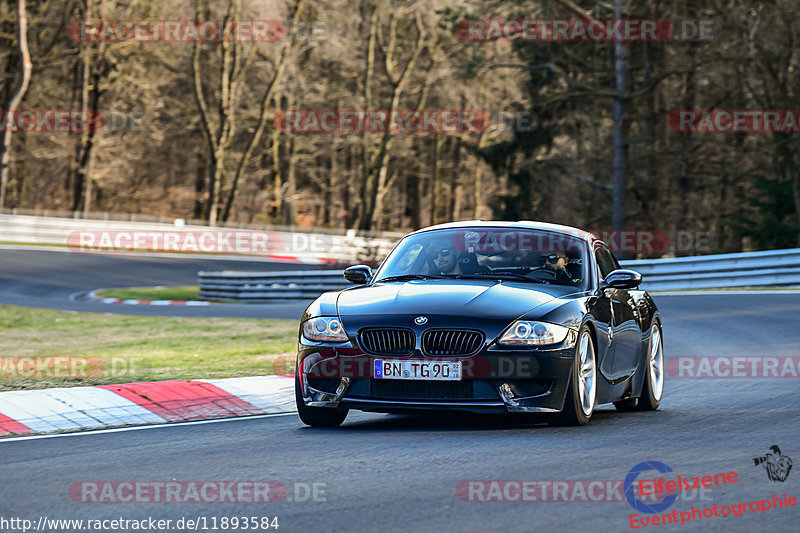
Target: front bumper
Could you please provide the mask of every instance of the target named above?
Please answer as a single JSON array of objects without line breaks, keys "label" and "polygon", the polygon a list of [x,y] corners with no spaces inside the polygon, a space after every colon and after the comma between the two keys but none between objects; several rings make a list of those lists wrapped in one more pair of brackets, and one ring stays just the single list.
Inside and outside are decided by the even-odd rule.
[{"label": "front bumper", "polygon": [[[303,400],[308,407],[343,408],[380,412],[408,412],[424,410],[446,410],[482,413],[552,413],[562,411],[574,355],[574,343],[565,343],[553,349],[505,349],[490,347],[468,357],[430,357],[418,352],[406,357],[369,355],[350,344],[334,346],[300,344],[297,363]],[[462,381],[439,381],[374,379],[371,373],[375,359],[444,360],[462,360],[463,376]]]}]

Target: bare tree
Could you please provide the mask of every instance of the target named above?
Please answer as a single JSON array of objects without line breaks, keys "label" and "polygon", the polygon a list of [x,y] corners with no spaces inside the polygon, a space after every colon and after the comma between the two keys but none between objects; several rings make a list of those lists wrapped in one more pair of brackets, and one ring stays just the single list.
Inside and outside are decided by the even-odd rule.
[{"label": "bare tree", "polygon": [[[623,230],[626,226],[626,200],[627,192],[626,169],[626,140],[624,106],[626,95],[627,52],[625,41],[617,40],[614,44],[614,73],[615,83],[612,114],[613,126],[613,161],[612,174],[613,200],[612,225],[614,230]],[[570,0],[556,0],[563,6],[587,20],[594,18],[590,12],[586,11]],[[624,0],[615,0],[614,7],[615,20],[624,18],[625,4]]]},{"label": "bare tree", "polygon": [[[219,99],[216,112],[212,114],[204,92],[201,59],[201,43],[195,40],[192,59],[192,71],[194,83],[194,95],[200,112],[201,126],[208,148],[211,160],[206,215],[208,225],[214,226],[220,218],[225,221],[229,218],[244,170],[261,138],[269,117],[269,105],[285,69],[286,59],[291,40],[291,33],[281,52],[273,75],[261,100],[258,123],[251,135],[234,171],[230,190],[222,208],[228,175],[226,164],[237,131],[238,121],[237,110],[248,64],[242,58],[244,52],[241,43],[223,38],[219,48],[220,63],[219,82]],[[238,11],[235,0],[229,0],[224,25],[235,22]],[[306,1],[298,0],[295,5],[292,23],[292,33]],[[200,0],[196,0],[196,16],[200,21],[203,17]],[[254,47],[252,51],[268,61],[270,57]]]},{"label": "bare tree", "polygon": [[[26,0],[17,0],[16,10],[18,45],[20,60],[20,76],[17,84],[6,107],[5,112],[13,118],[28,88],[31,76],[32,64],[28,46]],[[13,127],[10,125],[4,128],[0,148],[0,210],[5,206],[6,191],[8,180],[8,173]]]},{"label": "bare tree", "polygon": [[[414,19],[417,35],[409,56],[402,66],[397,65],[402,62],[399,54],[404,47],[398,41],[398,24],[400,20],[399,14],[393,11],[390,16],[388,43],[384,44],[378,38],[380,28],[379,11],[383,2],[379,1],[374,7],[370,22],[370,33],[364,83],[364,100],[366,109],[370,111],[373,104],[372,85],[375,68],[375,51],[376,45],[380,46],[383,57],[387,84],[391,90],[388,114],[386,118],[387,126],[381,134],[377,147],[367,148],[371,143],[365,127],[363,142],[362,194],[359,206],[359,229],[368,230],[374,227],[383,213],[383,200],[387,186],[390,152],[394,134],[391,130],[390,120],[393,114],[399,110],[401,101],[418,60],[424,48],[428,35],[423,23],[420,12],[416,11]],[[421,102],[424,102],[424,87]]]},{"label": "bare tree", "polygon": [[[100,85],[102,80],[107,74],[111,67],[105,57],[106,43],[102,42],[95,46],[87,38],[80,45],[80,73],[76,78],[77,90],[79,94],[79,109],[88,119],[81,130],[74,147],[74,155],[71,165],[71,180],[73,187],[73,198],[72,211],[83,211],[84,217],[88,216],[91,207],[93,191],[93,182],[90,170],[90,164],[98,125],[95,121],[99,111],[100,99],[102,92]],[[92,19],[95,12],[95,0],[83,0],[82,11],[86,19]]]},{"label": "bare tree", "polygon": [[292,40],[297,31],[297,22],[302,13],[306,0],[298,0],[293,12],[291,27],[287,36],[287,42],[281,50],[275,73],[269,83],[262,99],[260,107],[260,112],[257,126],[246,147],[237,165],[222,217],[223,222],[228,220],[235,200],[242,174],[262,136],[269,118],[269,106],[278,85],[281,81],[284,74]]}]

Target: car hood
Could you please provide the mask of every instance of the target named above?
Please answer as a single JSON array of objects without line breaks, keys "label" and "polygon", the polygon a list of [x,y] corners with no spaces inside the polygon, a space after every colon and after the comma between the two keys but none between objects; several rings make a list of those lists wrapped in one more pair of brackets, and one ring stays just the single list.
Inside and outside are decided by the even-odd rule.
[{"label": "car hood", "polygon": [[486,331],[497,330],[497,335],[513,320],[554,299],[575,292],[573,287],[506,281],[499,283],[492,280],[416,280],[403,283],[383,283],[341,291],[337,302],[338,314],[346,330],[353,331],[366,326],[400,326],[416,328],[413,319],[421,315],[429,319],[423,327],[476,327]]}]

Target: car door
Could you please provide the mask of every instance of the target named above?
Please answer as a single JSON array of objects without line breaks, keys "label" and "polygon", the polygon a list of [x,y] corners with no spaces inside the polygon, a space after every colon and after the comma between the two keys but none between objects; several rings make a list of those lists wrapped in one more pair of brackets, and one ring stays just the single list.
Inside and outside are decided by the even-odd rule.
[{"label": "car door", "polygon": [[[611,300],[606,291],[599,291],[591,306],[591,311],[596,321],[598,342],[598,357],[599,369],[606,378],[610,379],[614,376],[613,367],[613,355],[614,347],[612,342],[613,336],[613,320]],[[605,259],[601,266],[599,253],[596,246],[593,251],[596,268],[595,277],[601,282],[613,268]]]},{"label": "car door", "polygon": [[[608,331],[610,339],[610,349],[612,357],[610,374],[614,377],[620,377],[633,372],[638,364],[641,338],[635,301],[628,289],[605,288],[602,298],[607,298],[611,316],[611,323]],[[604,279],[610,272],[621,267],[606,246],[598,245],[595,250],[597,263],[600,270],[600,280]]]}]

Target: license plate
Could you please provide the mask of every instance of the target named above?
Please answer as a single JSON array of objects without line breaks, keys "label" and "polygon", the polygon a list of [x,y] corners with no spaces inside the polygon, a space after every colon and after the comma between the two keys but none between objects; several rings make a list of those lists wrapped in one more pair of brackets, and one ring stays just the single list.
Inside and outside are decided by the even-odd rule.
[{"label": "license plate", "polygon": [[378,379],[423,380],[460,381],[462,376],[462,366],[461,361],[431,361],[409,360],[374,360],[373,378]]}]

